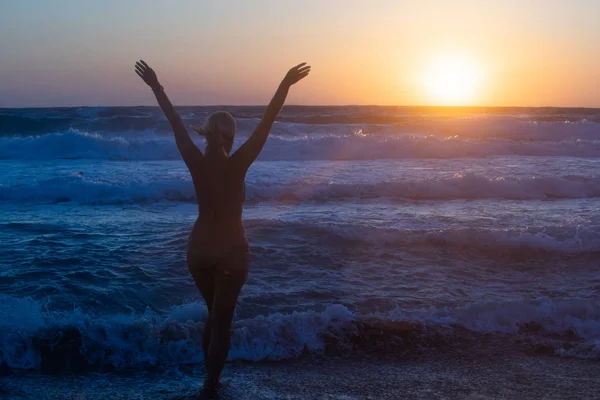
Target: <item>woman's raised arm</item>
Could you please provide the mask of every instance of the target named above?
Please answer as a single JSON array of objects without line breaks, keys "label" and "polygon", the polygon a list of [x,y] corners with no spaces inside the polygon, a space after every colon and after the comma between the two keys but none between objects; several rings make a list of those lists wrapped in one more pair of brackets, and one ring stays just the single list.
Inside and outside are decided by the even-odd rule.
[{"label": "woman's raised arm", "polygon": [[189,170],[204,158],[203,154],[193,142],[184,126],[180,116],[174,108],[159,82],[156,73],[145,61],[141,60],[135,64],[135,72],[152,90],[162,111],[167,118],[172,128],[175,138],[176,144],[181,155]]},{"label": "woman's raised arm", "polygon": [[306,63],[302,63],[289,70],[279,86],[275,94],[270,102],[262,119],[253,133],[246,141],[232,156],[232,161],[236,162],[242,168],[247,170],[258,156],[265,144],[273,124],[276,118],[284,104],[290,87],[307,76],[310,72],[311,67],[306,65]]}]

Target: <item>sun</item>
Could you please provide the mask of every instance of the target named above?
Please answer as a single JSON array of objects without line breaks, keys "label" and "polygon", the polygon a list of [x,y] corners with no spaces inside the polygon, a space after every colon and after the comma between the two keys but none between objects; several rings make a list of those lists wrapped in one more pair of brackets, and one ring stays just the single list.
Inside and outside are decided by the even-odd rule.
[{"label": "sun", "polygon": [[472,104],[475,100],[480,88],[481,72],[476,63],[464,56],[456,55],[446,55],[438,57],[431,62],[428,68],[425,69],[423,76],[423,82],[430,102],[437,105],[463,105]]}]

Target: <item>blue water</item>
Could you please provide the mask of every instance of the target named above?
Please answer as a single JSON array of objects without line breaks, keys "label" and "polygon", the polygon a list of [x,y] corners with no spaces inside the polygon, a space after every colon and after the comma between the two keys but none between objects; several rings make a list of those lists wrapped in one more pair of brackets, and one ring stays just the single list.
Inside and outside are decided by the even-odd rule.
[{"label": "blue water", "polygon": [[[600,359],[600,111],[587,109],[440,109],[365,107],[310,108],[292,107],[285,110],[262,154],[248,174],[245,220],[254,260],[237,309],[230,358],[255,361],[294,358],[306,353],[376,351],[356,338],[373,327],[387,326],[390,334],[378,336],[377,345],[385,349],[399,322],[411,323],[421,336],[459,326],[477,334],[489,333],[508,343],[526,336],[535,343],[549,343],[555,355]],[[0,365],[8,369],[44,371],[76,365],[94,370],[148,366],[173,366],[202,363],[201,338],[206,310],[185,265],[185,245],[197,212],[191,180],[162,116],[156,108],[81,108],[75,109],[0,110],[0,314]],[[239,124],[238,147],[257,123],[261,108],[233,108]],[[187,123],[199,123],[213,108],[191,107],[180,109]],[[435,346],[424,337],[422,346]]]}]

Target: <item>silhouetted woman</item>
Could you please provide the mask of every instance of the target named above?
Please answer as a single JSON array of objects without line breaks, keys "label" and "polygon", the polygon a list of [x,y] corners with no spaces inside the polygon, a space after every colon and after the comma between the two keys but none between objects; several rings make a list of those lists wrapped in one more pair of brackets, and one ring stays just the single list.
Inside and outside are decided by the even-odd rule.
[{"label": "silhouetted woman", "polygon": [[203,336],[203,346],[207,376],[204,388],[214,388],[218,385],[220,375],[229,352],[232,320],[239,294],[248,274],[249,258],[249,248],[242,220],[243,203],[245,199],[245,175],[263,148],[275,119],[283,106],[290,87],[308,75],[311,68],[304,63],[291,68],[279,86],[262,119],[253,133],[235,153],[230,155],[234,141],[236,123],[232,115],[224,110],[210,115],[203,129],[192,128],[208,139],[204,154],[192,141],[181,119],[168,98],[158,80],[156,73],[143,60],[135,64],[135,71],[153,91],[161,108],[171,125],[179,151],[191,174],[199,207],[199,214],[190,236],[187,251],[188,268],[206,303],[209,312]]}]

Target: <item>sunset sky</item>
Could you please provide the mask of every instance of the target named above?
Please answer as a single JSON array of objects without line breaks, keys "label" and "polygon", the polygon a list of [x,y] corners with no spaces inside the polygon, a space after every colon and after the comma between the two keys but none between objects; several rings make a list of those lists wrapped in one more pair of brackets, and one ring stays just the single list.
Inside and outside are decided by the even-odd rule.
[{"label": "sunset sky", "polygon": [[102,1],[64,0],[50,1],[0,0],[0,107],[48,106],[155,105],[153,95],[132,71],[135,60],[144,58],[155,70],[175,105],[231,104],[266,104],[287,68],[306,60],[314,67],[311,77],[294,89],[289,103],[322,105],[335,104],[533,106],[577,106],[600,107],[600,0],[407,1],[393,0],[316,0],[294,1],[275,0],[165,1],[156,0]]}]

